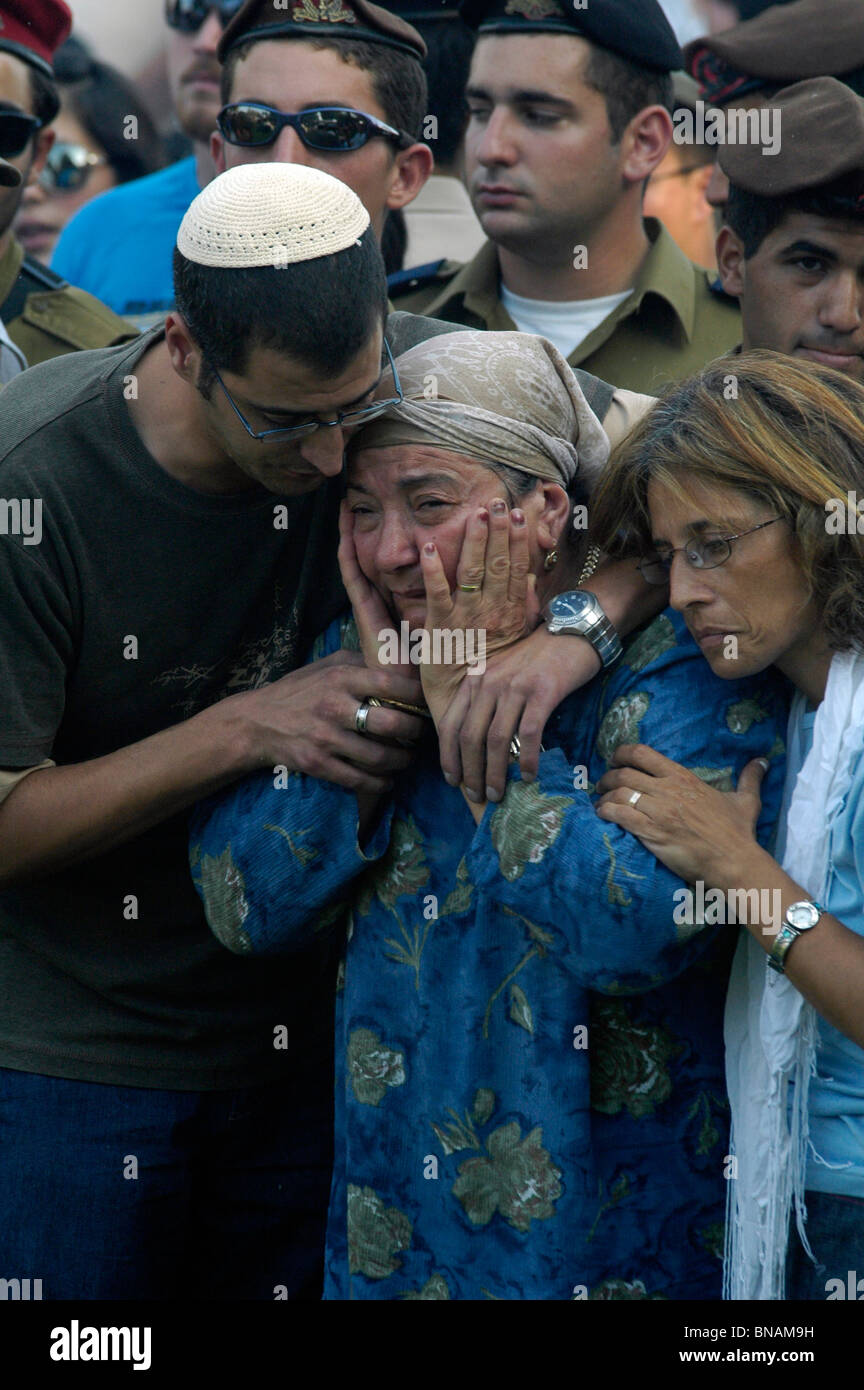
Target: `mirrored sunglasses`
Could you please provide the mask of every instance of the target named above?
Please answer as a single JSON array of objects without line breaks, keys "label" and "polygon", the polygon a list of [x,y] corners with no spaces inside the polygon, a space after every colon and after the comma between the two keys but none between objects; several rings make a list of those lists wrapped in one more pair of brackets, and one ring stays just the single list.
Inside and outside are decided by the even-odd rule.
[{"label": "mirrored sunglasses", "polygon": [[40,184],[48,191],[70,192],[77,190],[85,185],[93,169],[107,164],[107,157],[97,155],[81,145],[65,142],[56,142],[49,152],[44,169],[39,177]]},{"label": "mirrored sunglasses", "polygon": [[218,11],[221,23],[225,27],[241,7],[243,0],[223,0],[219,3],[207,3],[207,0],[166,0],[165,18],[168,25],[177,31],[188,33],[194,33],[202,26],[211,10]]},{"label": "mirrored sunglasses", "polygon": [[16,156],[22,153],[31,137],[41,128],[43,123],[36,117],[18,111],[0,110],[0,157],[8,158]]},{"label": "mirrored sunglasses", "polygon": [[287,125],[295,129],[306,147],[322,151],[353,151],[365,145],[371,138],[382,137],[404,146],[413,143],[412,138],[372,116],[352,108],[330,107],[315,107],[296,113],[287,113],[259,103],[232,103],[222,108],[217,118],[220,131],[229,144],[244,147],[264,147],[273,143]]}]

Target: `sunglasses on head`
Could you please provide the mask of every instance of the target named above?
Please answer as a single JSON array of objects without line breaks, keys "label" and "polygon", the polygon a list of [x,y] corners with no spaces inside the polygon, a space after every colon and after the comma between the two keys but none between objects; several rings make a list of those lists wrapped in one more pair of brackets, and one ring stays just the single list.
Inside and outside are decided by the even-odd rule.
[{"label": "sunglasses on head", "polygon": [[0,156],[7,159],[21,154],[31,138],[42,126],[42,121],[21,111],[0,110]]},{"label": "sunglasses on head", "polygon": [[244,0],[220,0],[220,3],[208,3],[208,0],[166,0],[165,18],[168,25],[176,30],[187,33],[196,32],[203,24],[211,10],[218,11],[221,24],[225,27],[240,8]]},{"label": "sunglasses on head", "polygon": [[360,148],[372,138],[379,137],[393,141],[404,148],[413,142],[413,138],[358,110],[338,107],[315,107],[296,113],[286,113],[260,103],[242,102],[224,106],[217,117],[219,129],[228,144],[244,147],[265,147],[275,142],[283,128],[289,126],[295,129],[306,147],[322,151],[352,151]]},{"label": "sunglasses on head", "polygon": [[69,192],[78,190],[85,185],[93,169],[108,164],[106,157],[95,154],[82,145],[66,142],[56,142],[49,152],[45,166],[39,177],[40,184],[49,191]]}]

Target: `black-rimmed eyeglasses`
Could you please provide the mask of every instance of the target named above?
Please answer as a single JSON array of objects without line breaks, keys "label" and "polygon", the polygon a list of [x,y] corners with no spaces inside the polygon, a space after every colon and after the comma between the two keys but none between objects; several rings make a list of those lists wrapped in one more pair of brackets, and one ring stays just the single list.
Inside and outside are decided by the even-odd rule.
[{"label": "black-rimmed eyeglasses", "polygon": [[332,107],[312,107],[299,112],[284,112],[261,103],[239,102],[227,105],[220,110],[216,121],[225,140],[232,145],[247,148],[263,148],[273,144],[286,126],[293,128],[306,147],[323,152],[348,152],[361,148],[373,137],[385,138],[404,148],[413,143],[413,137],[390,126],[378,119],[354,108]]},{"label": "black-rimmed eyeglasses", "polygon": [[[310,435],[321,427],[354,426],[377,417],[393,406],[401,404],[403,393],[389,343],[384,339],[387,365],[382,352],[382,376],[388,365],[392,371],[395,393],[393,397],[376,401],[367,406],[337,412],[335,418],[330,420],[310,419],[299,425],[274,428],[262,431],[255,431],[240,410],[215,367],[209,365],[235,414],[251,438],[260,441],[276,438],[297,438]],[[380,384],[380,380],[371,390],[377,389]]]},{"label": "black-rimmed eyeglasses", "polygon": [[697,570],[713,569],[722,565],[731,557],[732,543],[784,518],[776,517],[757,525],[744,532],[726,536],[713,538],[703,542],[695,541],[684,547],[666,550],[647,557],[639,563],[638,568],[646,582],[656,585],[663,585],[667,583],[675,554],[682,553],[690,567]]}]

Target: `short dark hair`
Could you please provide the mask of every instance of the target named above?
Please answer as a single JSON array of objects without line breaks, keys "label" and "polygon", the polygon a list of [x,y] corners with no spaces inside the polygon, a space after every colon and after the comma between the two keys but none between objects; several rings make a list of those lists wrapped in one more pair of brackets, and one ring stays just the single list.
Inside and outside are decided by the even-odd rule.
[{"label": "short dark hair", "polygon": [[54,80],[32,66],[28,65],[28,73],[33,110],[33,114],[39,119],[43,127],[50,125],[56,117],[60,107],[60,100],[57,87]]},{"label": "short dark hair", "polygon": [[427,55],[422,62],[428,85],[430,115],[436,121],[436,131],[432,143],[437,165],[453,166],[461,148],[467,120],[467,105],[465,97],[475,39],[474,33],[458,15],[425,22],[421,19],[412,20],[427,45]]},{"label": "short dark hair", "polygon": [[648,69],[594,44],[589,44],[589,56],[583,79],[605,98],[613,145],[619,143],[628,125],[639,112],[649,106],[661,105],[671,113],[674,107],[674,93],[672,80],[669,74]]},{"label": "short dark hair", "polygon": [[[418,139],[427,109],[427,89],[426,78],[418,60],[408,54],[378,43],[335,37],[309,38],[290,35],[276,35],[288,41],[296,37],[317,50],[334,50],[345,62],[370,73],[374,92],[388,123]],[[231,101],[235,70],[238,63],[244,59],[258,40],[253,39],[231,50],[224,61],[221,77],[221,98],[223,105]]]},{"label": "short dark hair", "polygon": [[813,190],[782,196],[773,197],[752,193],[730,184],[728,200],[724,212],[724,221],[733,230],[743,243],[745,260],[749,260],[759,249],[766,237],[780,226],[788,214],[797,212],[856,223],[864,228],[864,210],[859,204],[856,188],[860,193],[860,185],[850,185],[845,179]]},{"label": "short dark hair", "polygon": [[243,374],[251,351],[258,347],[271,348],[324,373],[344,372],[382,323],[387,309],[385,270],[375,235],[370,225],[358,241],[342,251],[284,266],[266,266],[237,269],[205,266],[189,260],[175,247],[173,264],[176,305],[207,362],[197,385],[206,398],[213,383],[212,368]]}]

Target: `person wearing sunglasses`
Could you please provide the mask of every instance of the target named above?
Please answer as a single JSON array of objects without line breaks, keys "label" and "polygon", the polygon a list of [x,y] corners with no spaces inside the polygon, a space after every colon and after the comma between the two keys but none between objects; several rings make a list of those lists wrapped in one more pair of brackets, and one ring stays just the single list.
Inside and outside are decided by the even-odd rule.
[{"label": "person wearing sunglasses", "polygon": [[0,0],[0,156],[13,166],[18,176],[16,186],[0,188],[0,316],[13,340],[31,366],[55,356],[83,348],[94,348],[133,337],[135,330],[96,299],[32,260],[15,236],[14,223],[27,183],[43,175],[56,138],[51,126],[60,104],[51,64],[57,48],[68,35],[72,16],[63,0]]},{"label": "person wearing sunglasses", "polygon": [[[208,143],[220,108],[217,45],[224,28],[240,7],[241,0],[223,0],[215,5],[202,0],[165,0],[167,70],[176,122],[192,146],[192,154],[151,174],[146,170],[79,210],[62,231],[51,259],[52,268],[91,291],[142,327],[153,326],[173,305],[172,254],[179,225],[191,202],[214,174]],[[130,243],[135,247],[135,256],[129,257]],[[128,109],[138,111],[140,103]]]},{"label": "person wearing sunglasses", "polygon": [[[164,146],[135,86],[116,69],[97,60],[80,40],[70,36],[55,55],[54,71],[62,102],[51,128],[55,137],[39,178],[28,180],[15,226],[16,234],[29,255],[48,264],[59,235],[66,223],[86,202],[110,188],[154,172],[165,164]],[[136,139],[124,138],[127,114],[136,113]]]},{"label": "person wearing sunglasses", "polygon": [[417,31],[399,16],[365,0],[345,0],[343,22],[336,22],[324,0],[293,0],[286,10],[276,10],[265,0],[247,0],[224,32],[218,51],[223,64],[221,92],[223,103],[210,146],[217,171],[259,161],[287,161],[320,169],[349,184],[367,208],[377,235],[382,237],[389,213],[407,207],[424,185],[434,165],[431,150],[419,138],[429,101],[421,62],[426,46]]}]

